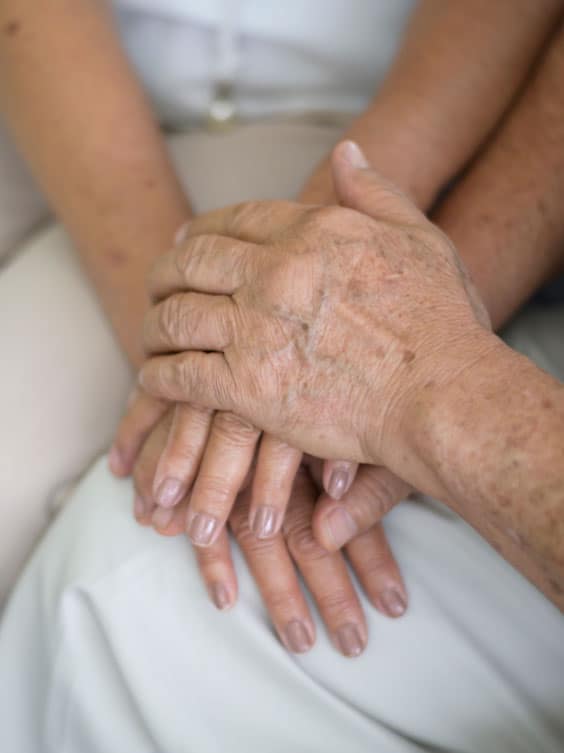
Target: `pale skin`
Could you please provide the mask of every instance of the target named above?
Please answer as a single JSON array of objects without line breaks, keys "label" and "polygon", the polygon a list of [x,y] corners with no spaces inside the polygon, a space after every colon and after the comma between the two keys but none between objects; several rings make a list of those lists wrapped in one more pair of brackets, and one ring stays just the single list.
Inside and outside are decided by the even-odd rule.
[{"label": "pale skin", "polygon": [[[484,325],[484,311],[453,245],[395,187],[370,168],[357,145],[345,141],[332,156],[338,196],[359,196],[355,208],[311,208],[284,202],[246,204],[197,218],[183,247],[162,258],[152,274],[151,293],[162,302],[149,313],[144,337],[147,349],[156,355],[140,371],[143,387],[161,398],[191,401],[215,409],[230,410],[307,452],[386,466],[415,487],[442,500],[471,523],[479,517],[481,532],[495,544],[502,537],[517,543],[544,574],[543,591],[564,609],[564,386],[507,347]],[[196,329],[166,318],[171,302],[201,322]]]}]

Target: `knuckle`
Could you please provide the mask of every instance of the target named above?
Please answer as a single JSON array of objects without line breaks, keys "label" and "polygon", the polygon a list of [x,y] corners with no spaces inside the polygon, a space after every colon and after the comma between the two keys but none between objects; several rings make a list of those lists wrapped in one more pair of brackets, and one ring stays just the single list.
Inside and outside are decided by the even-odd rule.
[{"label": "knuckle", "polygon": [[309,561],[307,562],[322,560],[328,558],[328,552],[318,544],[313,535],[311,527],[308,522],[299,524],[290,529],[286,536],[287,545],[291,555],[298,562]]},{"label": "knuckle", "polygon": [[166,369],[161,372],[162,388],[165,389],[170,386],[171,383],[181,388],[185,392],[187,397],[193,397],[193,375],[188,363],[184,357],[172,358]]},{"label": "knuckle", "polygon": [[174,294],[160,304],[158,311],[157,328],[159,337],[168,343],[176,341],[182,334],[182,307],[180,294]]},{"label": "knuckle", "polygon": [[211,504],[224,507],[223,506],[230,501],[236,492],[229,478],[208,474],[201,474],[198,478],[198,497],[201,504],[207,505]]},{"label": "knuckle", "polygon": [[305,220],[308,225],[314,229],[320,231],[325,231],[328,229],[338,228],[342,231],[343,221],[343,209],[335,206],[324,206],[322,207],[313,207],[307,210],[305,214]]},{"label": "knuckle", "polygon": [[272,557],[273,544],[272,540],[262,539],[257,538],[254,533],[250,530],[248,524],[239,524],[232,527],[233,533],[239,545],[246,555],[253,557],[259,556],[264,557]]},{"label": "knuckle", "polygon": [[317,594],[317,599],[320,609],[329,614],[333,617],[338,619],[339,616],[347,616],[356,611],[357,605],[356,600],[349,589],[342,587],[332,585],[332,588],[321,594]]},{"label": "knuckle", "polygon": [[213,547],[198,547],[196,551],[199,564],[203,567],[211,567],[220,564],[226,564],[224,555],[222,552],[218,551]]},{"label": "knuckle", "polygon": [[375,547],[368,555],[364,553],[361,560],[358,564],[358,569],[361,570],[365,577],[380,576],[384,573],[395,571],[395,563],[390,551],[385,547]]},{"label": "knuckle", "polygon": [[234,206],[232,214],[232,227],[234,232],[236,233],[242,230],[248,216],[255,216],[264,211],[265,202],[257,201],[248,201],[246,202],[242,202]]},{"label": "knuckle", "polygon": [[194,265],[201,256],[202,242],[202,236],[197,236],[188,243],[175,250],[174,260],[178,277],[182,280],[187,281]]},{"label": "knuckle", "polygon": [[300,614],[303,610],[303,605],[299,595],[293,592],[290,588],[286,589],[272,588],[267,585],[263,588],[263,597],[269,611],[274,614]]},{"label": "knuckle", "polygon": [[366,492],[368,496],[366,502],[368,507],[367,516],[372,518],[376,515],[380,518],[388,512],[403,498],[405,491],[402,484],[396,484],[384,474],[375,472],[367,477],[366,482]]},{"label": "knuckle", "polygon": [[259,432],[250,422],[230,412],[218,412],[214,419],[214,433],[220,437],[223,441],[235,446],[246,446],[255,441]]}]

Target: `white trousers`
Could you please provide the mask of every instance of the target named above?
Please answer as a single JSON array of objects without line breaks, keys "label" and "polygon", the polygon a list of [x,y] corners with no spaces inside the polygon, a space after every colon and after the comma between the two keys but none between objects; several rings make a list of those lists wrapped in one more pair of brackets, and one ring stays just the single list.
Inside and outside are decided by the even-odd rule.
[{"label": "white trousers", "polygon": [[[110,442],[128,393],[132,375],[64,231],[57,226],[37,231],[36,226],[48,217],[47,208],[13,149],[5,132],[0,129],[0,353],[1,373],[0,410],[0,516],[7,524],[0,529],[0,606],[38,538],[53,515],[65,490]],[[285,198],[295,196],[309,172],[337,138],[337,130],[289,122],[269,125],[253,125],[220,135],[197,133],[175,137],[171,145],[173,156],[198,212],[249,198]]]},{"label": "white trousers", "polygon": [[[388,621],[365,601],[371,641],[364,656],[348,661],[336,653],[319,625],[318,644],[308,656],[289,656],[273,634],[260,598],[237,551],[236,563],[241,584],[240,604],[229,614],[220,614],[210,605],[185,538],[165,539],[137,526],[131,517],[131,483],[112,479],[101,461],[85,478],[36,551],[10,601],[0,628],[0,751],[8,753],[205,753],[228,751],[387,753],[436,750],[470,753],[561,753],[564,748],[564,617],[462,522],[422,504],[404,503],[386,519],[388,535],[405,575],[410,596],[409,613],[399,621]],[[22,489],[29,489],[39,468],[57,483],[80,472],[82,461],[108,438],[130,378],[105,323],[60,231],[53,228],[27,245],[1,273],[0,307],[11,300],[11,319],[0,318],[7,387],[1,408],[3,441],[15,470],[2,478],[3,536],[10,545]],[[175,147],[182,171],[190,164],[190,186],[198,209],[250,196],[292,196],[314,161],[328,148],[334,133],[290,125],[273,129],[256,126],[219,137],[203,135],[181,139]],[[527,311],[510,329],[509,341],[564,379],[564,308]],[[39,484],[31,503],[44,511],[46,502]],[[49,472],[54,457],[62,464]]]}]

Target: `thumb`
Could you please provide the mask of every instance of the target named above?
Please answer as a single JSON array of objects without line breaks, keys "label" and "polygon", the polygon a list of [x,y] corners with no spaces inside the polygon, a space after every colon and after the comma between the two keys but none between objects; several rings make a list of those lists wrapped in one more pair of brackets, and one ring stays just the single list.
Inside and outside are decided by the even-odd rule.
[{"label": "thumb", "polygon": [[356,142],[348,140],[339,143],[333,151],[331,160],[334,182],[338,201],[341,205],[358,211],[376,219],[403,224],[414,224],[424,220],[424,216],[404,193],[371,167],[364,154]]}]

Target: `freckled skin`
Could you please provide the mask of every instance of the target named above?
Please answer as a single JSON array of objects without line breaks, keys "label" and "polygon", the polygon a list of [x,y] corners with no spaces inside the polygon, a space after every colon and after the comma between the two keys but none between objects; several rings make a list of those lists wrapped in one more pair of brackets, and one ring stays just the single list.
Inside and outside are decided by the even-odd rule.
[{"label": "freckled skin", "polygon": [[[251,234],[245,223],[264,225],[264,216],[276,230],[262,239],[261,252],[246,252],[235,237],[229,253],[248,254],[226,317],[232,317],[231,341],[211,373],[201,372],[191,354],[175,357],[185,365],[181,379],[165,379],[166,363],[151,362],[144,371],[144,387],[167,399],[186,399],[186,393],[212,408],[231,410],[289,444],[318,457],[342,458],[384,466],[415,488],[445,502],[500,549],[507,558],[564,609],[546,578],[564,584],[564,387],[501,342],[487,329],[488,317],[451,243],[403,198],[386,193],[386,184],[368,169],[357,174],[360,211],[260,202],[229,208],[193,220],[189,229],[193,236],[182,252],[189,263],[191,242],[200,249],[206,235],[209,255],[217,266],[218,250],[213,234],[231,221],[245,238]],[[220,393],[230,395],[227,406],[208,396],[219,385]],[[190,285],[191,271],[182,267],[183,284]],[[173,252],[168,263],[173,271],[178,265]],[[380,200],[390,214],[384,222]],[[272,221],[278,209],[284,221]]]},{"label": "freckled skin", "polygon": [[16,20],[11,20],[3,26],[2,30],[4,34],[8,37],[14,37],[20,32],[21,28],[21,23]]}]

